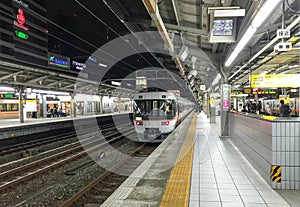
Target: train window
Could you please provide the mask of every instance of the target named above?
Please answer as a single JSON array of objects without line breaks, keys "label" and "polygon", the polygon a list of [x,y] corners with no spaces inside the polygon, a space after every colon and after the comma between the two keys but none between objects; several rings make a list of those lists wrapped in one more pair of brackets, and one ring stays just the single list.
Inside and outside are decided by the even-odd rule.
[{"label": "train window", "polygon": [[174,101],[156,100],[136,100],[134,106],[134,111],[136,116],[142,116],[144,120],[145,119],[151,119],[155,118],[155,119],[159,118],[160,119],[169,119],[173,118],[176,114],[176,110],[175,103]]},{"label": "train window", "polygon": [[0,104],[0,112],[5,112],[14,111],[18,111],[18,104],[13,104],[7,103],[9,104]]}]

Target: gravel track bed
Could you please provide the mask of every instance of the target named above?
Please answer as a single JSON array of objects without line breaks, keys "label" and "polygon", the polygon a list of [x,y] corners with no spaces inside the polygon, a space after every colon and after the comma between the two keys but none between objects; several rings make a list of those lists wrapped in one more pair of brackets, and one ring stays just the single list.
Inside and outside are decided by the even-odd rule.
[{"label": "gravel track bed", "polygon": [[[95,164],[81,170],[74,175],[68,176],[64,174],[67,170],[72,169],[90,161],[91,161],[91,158],[87,156],[47,173],[39,176],[33,180],[19,185],[13,189],[9,189],[1,193],[0,198],[0,206],[15,206],[19,204],[18,206],[34,206],[38,207],[47,206],[57,206],[65,200],[67,199],[104,172],[106,171],[97,164]],[[126,140],[127,145],[123,147],[118,149],[118,151],[123,153],[128,154],[133,151],[136,147],[137,143],[130,141]],[[106,157],[101,158],[101,162],[106,163],[111,163],[111,160],[118,160],[123,158],[125,156],[120,156],[120,152],[117,156],[116,153],[106,154]],[[119,145],[119,143],[115,145]]]},{"label": "gravel track bed", "polygon": [[[47,144],[39,147],[38,154],[35,155],[30,157],[22,158],[21,153],[16,153],[16,155],[11,154],[6,157],[16,156],[14,160],[6,159],[7,160],[5,164],[0,165],[0,173],[20,166],[27,164],[32,162],[49,156],[66,150],[80,145],[81,144],[78,139],[77,136],[73,136],[75,137],[71,138],[53,143]],[[90,133],[84,136],[87,137],[91,137],[89,140],[91,141],[99,138],[95,136],[95,133]],[[17,160],[16,157],[21,157]],[[1,158],[5,159],[4,157]]]}]

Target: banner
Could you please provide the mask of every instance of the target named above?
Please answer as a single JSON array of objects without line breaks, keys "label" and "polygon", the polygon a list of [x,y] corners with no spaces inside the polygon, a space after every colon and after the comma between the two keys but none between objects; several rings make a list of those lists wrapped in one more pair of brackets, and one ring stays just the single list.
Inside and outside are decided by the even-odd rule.
[{"label": "banner", "polygon": [[251,77],[251,87],[254,88],[288,88],[290,87],[295,88],[300,87],[300,74],[265,74],[267,75],[259,74],[252,74]]}]

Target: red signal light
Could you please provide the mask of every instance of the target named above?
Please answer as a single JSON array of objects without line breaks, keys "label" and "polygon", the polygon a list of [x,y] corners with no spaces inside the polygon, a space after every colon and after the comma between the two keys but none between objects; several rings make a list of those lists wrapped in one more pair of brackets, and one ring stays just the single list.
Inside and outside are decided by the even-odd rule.
[{"label": "red signal light", "polygon": [[143,125],[143,122],[139,121],[136,121],[136,125],[139,126]]},{"label": "red signal light", "polygon": [[167,126],[171,123],[168,121],[164,121],[166,122],[161,122],[161,125],[163,125]]}]

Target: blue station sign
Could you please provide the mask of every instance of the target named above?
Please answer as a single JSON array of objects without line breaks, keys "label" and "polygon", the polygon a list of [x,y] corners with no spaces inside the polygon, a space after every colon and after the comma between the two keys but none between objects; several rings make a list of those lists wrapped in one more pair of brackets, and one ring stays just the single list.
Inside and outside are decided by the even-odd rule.
[{"label": "blue station sign", "polygon": [[50,66],[54,66],[66,68],[70,69],[70,58],[60,55],[59,55],[52,53],[48,53],[48,63]]}]

